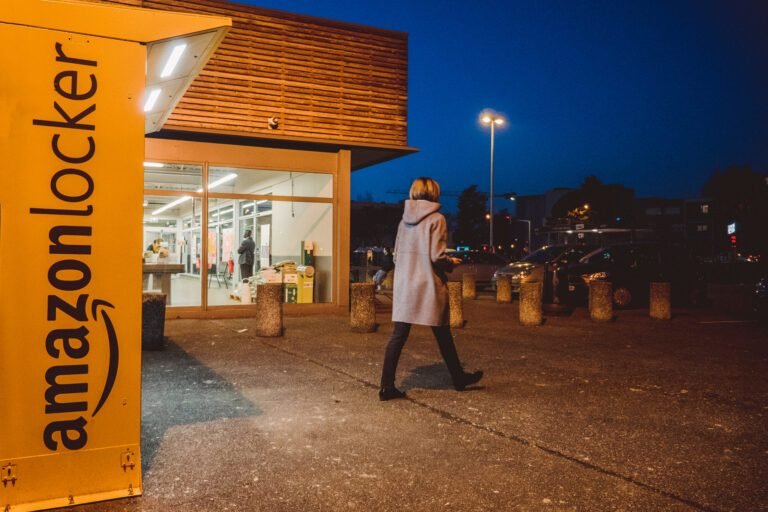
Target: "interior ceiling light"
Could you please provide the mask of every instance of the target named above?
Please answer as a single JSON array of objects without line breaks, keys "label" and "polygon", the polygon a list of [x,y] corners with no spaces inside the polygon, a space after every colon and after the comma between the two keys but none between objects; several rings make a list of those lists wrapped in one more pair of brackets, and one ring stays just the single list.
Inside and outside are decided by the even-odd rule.
[{"label": "interior ceiling light", "polygon": [[183,203],[191,199],[191,196],[184,196],[162,207],[155,210],[150,214],[153,216],[155,216],[167,210]]},{"label": "interior ceiling light", "polygon": [[144,162],[143,164],[145,168],[163,168],[164,164],[163,163],[155,162]]},{"label": "interior ceiling light", "polygon": [[[226,175],[218,180],[215,181],[209,184],[208,188],[209,190],[216,187],[235,179],[238,175],[234,173],[229,173],[231,174]],[[201,192],[204,190],[201,188],[196,192]]]},{"label": "interior ceiling light", "polygon": [[182,43],[174,47],[160,75],[161,78],[167,78],[172,74],[176,67],[183,53],[187,47],[187,43]]},{"label": "interior ceiling light", "polygon": [[[157,209],[150,214],[153,216],[155,216],[169,209],[179,205],[193,198],[190,196],[184,196],[162,207]],[[234,173],[231,173],[215,181],[208,186],[208,191],[216,187],[235,179],[238,175]],[[195,192],[200,193],[204,191],[202,187]]]}]

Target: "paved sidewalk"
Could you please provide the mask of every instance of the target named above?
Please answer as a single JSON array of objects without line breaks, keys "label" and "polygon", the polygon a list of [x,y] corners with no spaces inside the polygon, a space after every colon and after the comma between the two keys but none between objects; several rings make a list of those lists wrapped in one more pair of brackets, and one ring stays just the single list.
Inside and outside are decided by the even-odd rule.
[{"label": "paved sidewalk", "polygon": [[248,320],[179,320],[167,322],[166,331],[171,343],[167,351],[144,353],[143,441],[144,496],[65,509],[80,512],[123,511],[431,511],[435,510],[568,511],[768,511],[768,329],[709,311],[682,310],[669,322],[653,321],[642,311],[618,312],[615,323],[593,324],[582,309],[568,317],[550,317],[541,327],[523,328],[516,323],[517,308],[484,299],[464,303],[467,328],[455,331],[458,350],[468,370],[482,368],[487,373],[480,386],[463,393],[454,392],[428,328],[414,328],[398,369],[398,385],[407,391],[410,399],[381,403],[376,397],[384,346],[391,330],[386,313],[379,314],[380,331],[372,334],[351,334],[347,316],[286,317],[284,338],[255,338]]}]

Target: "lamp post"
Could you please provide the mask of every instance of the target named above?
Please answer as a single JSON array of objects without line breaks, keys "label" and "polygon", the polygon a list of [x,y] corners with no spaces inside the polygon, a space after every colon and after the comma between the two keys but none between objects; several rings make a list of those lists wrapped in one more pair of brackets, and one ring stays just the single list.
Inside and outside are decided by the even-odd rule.
[{"label": "lamp post", "polygon": [[498,125],[502,125],[505,121],[504,117],[496,113],[489,111],[484,111],[481,115],[481,121],[483,124],[490,125],[491,132],[490,145],[490,188],[489,199],[490,221],[490,228],[489,237],[491,252],[495,252],[493,232],[494,214],[493,200],[494,194],[494,149],[495,127]]},{"label": "lamp post", "polygon": [[517,222],[523,222],[527,223],[528,237],[527,235],[528,251],[529,255],[532,250],[531,243],[531,222],[530,220],[522,219],[516,219]]},{"label": "lamp post", "polygon": [[[529,254],[531,251],[531,220],[514,218],[516,222],[523,222],[527,223],[527,240]],[[509,193],[503,195],[508,198],[512,201],[516,201],[517,200],[515,192]],[[515,210],[517,216],[517,207]]]}]

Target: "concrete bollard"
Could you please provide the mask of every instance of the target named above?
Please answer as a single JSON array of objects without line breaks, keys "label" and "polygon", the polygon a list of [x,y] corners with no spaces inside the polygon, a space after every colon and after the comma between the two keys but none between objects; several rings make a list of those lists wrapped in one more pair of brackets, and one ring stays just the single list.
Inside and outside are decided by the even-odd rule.
[{"label": "concrete bollard", "polygon": [[666,282],[652,282],[650,285],[650,303],[649,310],[651,318],[663,320],[667,320],[671,319],[671,284]]},{"label": "concrete bollard", "polygon": [[351,283],[351,297],[350,322],[352,331],[357,332],[375,332],[377,327],[376,323],[374,298],[375,296],[375,284],[371,283]]},{"label": "concrete bollard", "polygon": [[258,284],[255,303],[257,312],[255,318],[256,324],[254,328],[254,332],[257,336],[266,337],[277,337],[282,336],[283,326],[283,312],[282,307],[283,301],[282,284],[278,283],[267,283],[263,284]]},{"label": "concrete bollard", "polygon": [[473,300],[477,300],[476,279],[476,275],[472,273],[465,273],[462,277],[463,289],[462,294],[463,298]]},{"label": "concrete bollard", "polygon": [[528,326],[536,326],[541,325],[543,321],[542,306],[542,286],[540,282],[522,282],[520,288],[519,313],[519,320],[521,325]]},{"label": "concrete bollard", "polygon": [[497,291],[496,295],[496,299],[497,303],[511,303],[512,301],[511,276],[507,275],[502,275],[497,277],[496,285]]},{"label": "concrete bollard", "polygon": [[465,324],[463,314],[462,290],[463,286],[463,282],[454,282],[448,281],[449,303],[449,323],[451,328],[463,328]]},{"label": "concrete bollard", "polygon": [[589,283],[589,306],[590,318],[595,321],[605,322],[613,320],[613,303],[612,282],[595,280]]},{"label": "concrete bollard", "polygon": [[143,293],[142,298],[142,350],[161,350],[165,348],[164,337],[164,328],[166,304],[166,295],[161,293]]}]

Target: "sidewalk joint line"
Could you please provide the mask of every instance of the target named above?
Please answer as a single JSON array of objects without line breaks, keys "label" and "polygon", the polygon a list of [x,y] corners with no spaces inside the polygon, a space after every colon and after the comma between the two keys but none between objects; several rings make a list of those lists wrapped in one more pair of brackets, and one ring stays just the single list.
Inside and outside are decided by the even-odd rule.
[{"label": "sidewalk joint line", "polygon": [[[406,400],[439,416],[454,422],[466,425],[504,439],[515,442],[524,446],[540,450],[550,455],[579,465],[585,468],[626,482],[637,486],[664,497],[674,500],[703,512],[722,512],[717,509],[709,507],[705,505],[627,476],[613,470],[604,468],[564,453],[513,434],[506,433],[485,425],[479,424],[467,419],[410,397],[406,395]],[[378,389],[377,385],[340,369],[328,365],[305,355],[268,342],[264,338],[256,337],[256,340],[264,345],[294,357],[303,359],[322,368],[347,377],[371,389]]]}]

